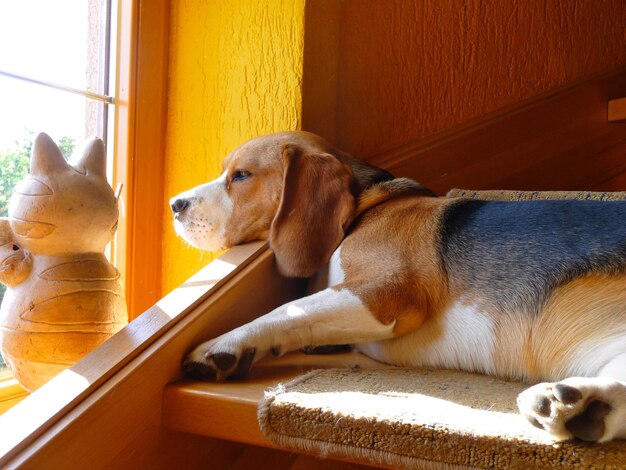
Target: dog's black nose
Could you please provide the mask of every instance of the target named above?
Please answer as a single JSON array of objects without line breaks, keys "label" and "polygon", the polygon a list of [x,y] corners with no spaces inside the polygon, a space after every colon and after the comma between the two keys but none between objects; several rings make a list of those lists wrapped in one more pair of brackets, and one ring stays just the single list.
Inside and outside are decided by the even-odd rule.
[{"label": "dog's black nose", "polygon": [[175,214],[183,211],[188,207],[189,203],[190,202],[186,199],[176,199],[171,205],[172,212]]}]

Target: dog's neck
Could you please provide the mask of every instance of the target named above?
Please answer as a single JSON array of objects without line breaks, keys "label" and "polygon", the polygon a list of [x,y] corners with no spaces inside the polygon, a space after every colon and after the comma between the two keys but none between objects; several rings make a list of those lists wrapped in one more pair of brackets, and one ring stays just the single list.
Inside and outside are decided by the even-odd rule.
[{"label": "dog's neck", "polygon": [[354,219],[358,218],[370,209],[394,198],[408,196],[421,196],[436,197],[434,193],[419,183],[407,178],[396,178],[391,180],[382,182],[365,189],[358,198]]}]

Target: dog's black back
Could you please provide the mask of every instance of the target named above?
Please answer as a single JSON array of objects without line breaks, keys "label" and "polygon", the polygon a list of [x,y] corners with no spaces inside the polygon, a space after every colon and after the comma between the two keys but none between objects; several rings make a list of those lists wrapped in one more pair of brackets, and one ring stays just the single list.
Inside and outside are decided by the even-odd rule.
[{"label": "dog's black back", "polygon": [[612,202],[588,201],[537,201],[509,202],[466,200],[462,199],[448,208],[442,219],[441,234],[439,247],[441,260],[452,286],[469,287],[486,301],[503,311],[537,311],[553,289],[577,277],[591,273],[612,274],[626,271],[626,201]]}]

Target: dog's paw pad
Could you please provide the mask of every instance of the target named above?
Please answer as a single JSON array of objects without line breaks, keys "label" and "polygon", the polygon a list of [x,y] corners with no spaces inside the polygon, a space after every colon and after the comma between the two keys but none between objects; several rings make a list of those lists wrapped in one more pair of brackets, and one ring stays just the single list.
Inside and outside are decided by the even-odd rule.
[{"label": "dog's paw pad", "polygon": [[188,360],[183,363],[183,370],[186,377],[199,380],[210,379],[216,379],[216,374],[215,369],[211,366],[205,363],[189,360]]},{"label": "dog's paw pad", "polygon": [[187,377],[200,380],[211,379],[223,380],[227,378],[242,378],[247,376],[255,357],[256,352],[256,348],[247,348],[242,351],[240,355],[228,352],[218,352],[211,354],[191,354],[183,364],[183,371]]},{"label": "dog's paw pad", "polygon": [[542,423],[536,418],[532,416],[526,416],[526,418],[529,422],[531,424],[535,427],[542,430],[546,430],[545,429]]},{"label": "dog's paw pad", "polygon": [[597,400],[593,400],[587,404],[583,412],[577,415],[565,422],[565,427],[577,438],[585,441],[596,442],[605,434],[605,418],[610,412],[612,407],[603,401]]},{"label": "dog's paw pad", "polygon": [[605,378],[570,378],[561,382],[555,383],[544,383],[533,386],[521,393],[518,398],[518,405],[520,412],[533,426],[545,430],[558,439],[566,439],[574,437],[585,441],[596,442],[611,439],[620,428],[616,420],[616,415],[613,411],[625,405],[626,391],[621,382]]},{"label": "dog's paw pad", "polygon": [[256,348],[247,348],[242,351],[241,357],[238,362],[237,366],[233,372],[228,376],[231,378],[242,378],[247,376],[252,365],[254,358],[256,354]]},{"label": "dog's paw pad", "polygon": [[566,405],[574,404],[582,399],[583,397],[582,393],[576,388],[572,386],[562,383],[556,383],[552,388],[553,393],[555,398],[560,402]]},{"label": "dog's paw pad", "polygon": [[558,407],[562,405],[574,405],[583,398],[582,394],[579,390],[572,386],[560,383],[557,383],[538,392],[533,395],[533,399],[528,402],[533,415],[544,418],[548,418],[552,415],[556,408],[558,413]]},{"label": "dog's paw pad", "polygon": [[221,371],[228,371],[233,368],[237,361],[236,355],[229,353],[220,352],[212,355],[211,358],[216,367]]},{"label": "dog's paw pad", "polygon": [[534,402],[532,405],[532,409],[536,415],[543,417],[549,417],[552,412],[552,404],[551,406],[552,401],[546,396],[542,394],[536,394]]}]

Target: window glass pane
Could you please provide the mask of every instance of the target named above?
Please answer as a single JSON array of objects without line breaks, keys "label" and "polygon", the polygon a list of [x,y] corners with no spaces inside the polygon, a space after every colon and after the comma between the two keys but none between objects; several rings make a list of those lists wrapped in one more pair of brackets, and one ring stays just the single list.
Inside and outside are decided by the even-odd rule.
[{"label": "window glass pane", "polygon": [[102,0],[0,0],[0,70],[58,83],[76,88],[98,92],[102,92],[102,84],[98,73],[103,55],[100,31],[104,24]]},{"label": "window glass pane", "polygon": [[0,76],[0,101],[3,105],[0,110],[0,151],[14,149],[17,143],[33,138],[36,133],[43,131],[47,133],[58,143],[62,140],[71,140],[78,143],[94,135],[100,135],[102,103],[93,101],[81,96],[20,81]]}]

